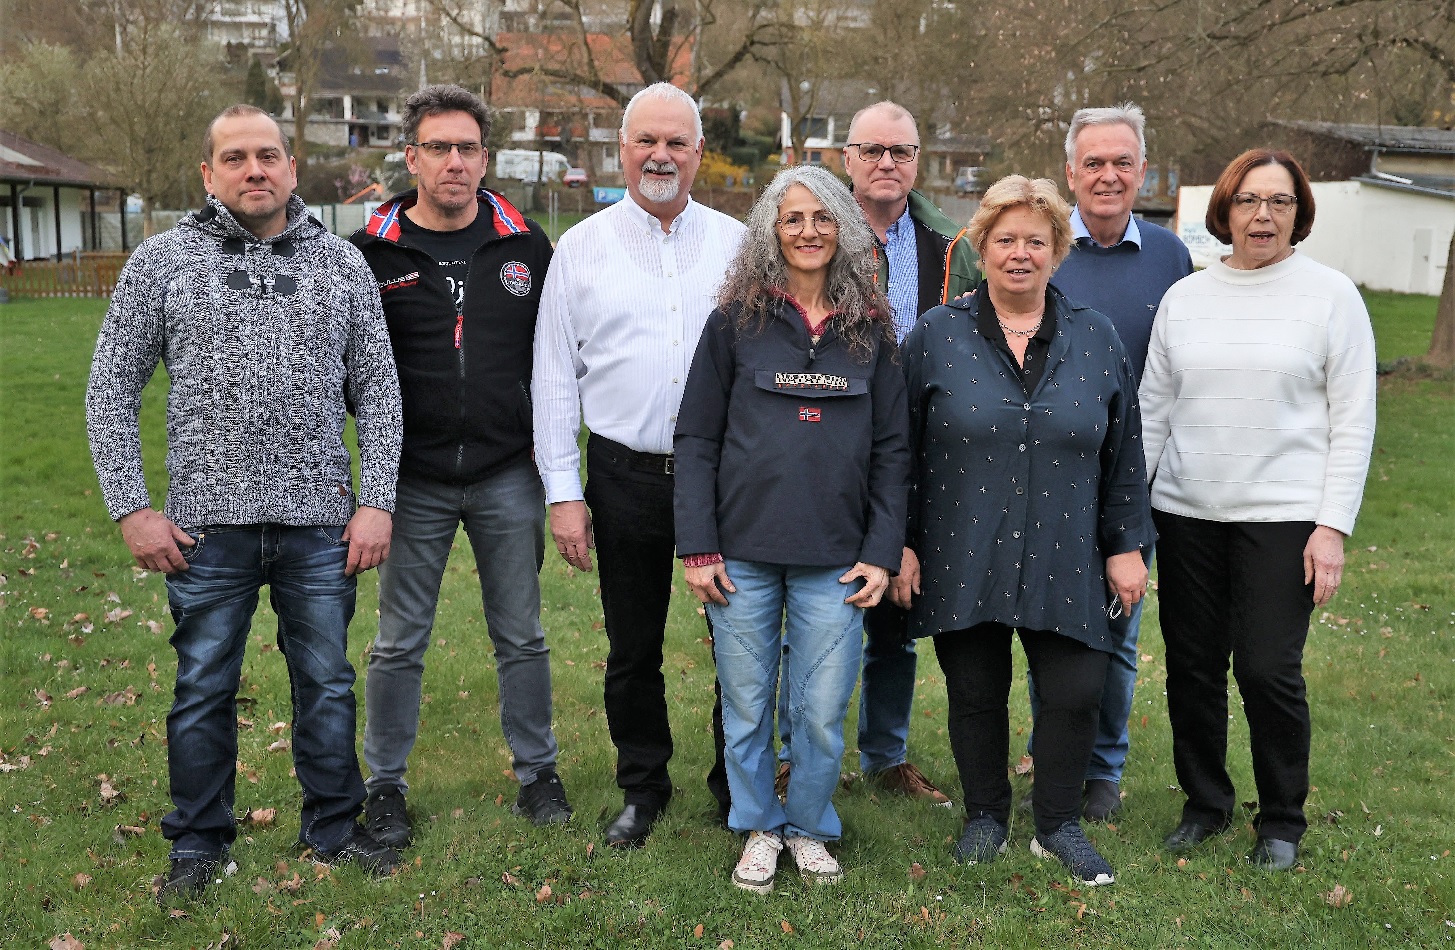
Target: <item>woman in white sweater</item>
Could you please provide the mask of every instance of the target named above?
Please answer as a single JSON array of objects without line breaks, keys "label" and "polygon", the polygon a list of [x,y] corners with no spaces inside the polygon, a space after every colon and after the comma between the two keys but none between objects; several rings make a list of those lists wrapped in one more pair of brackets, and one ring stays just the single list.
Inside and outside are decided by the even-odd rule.
[{"label": "woman in white sweater", "polygon": [[1257,149],[1243,153],[1226,168],[1211,194],[1206,225],[1233,253],[1170,288],[1157,313],[1140,392],[1145,447],[1158,545],[1160,618],[1167,649],[1167,691],[1177,777],[1187,797],[1181,822],[1163,843],[1168,851],[1182,852],[1229,828],[1236,799],[1226,765],[1229,656],[1248,720],[1258,797],[1257,842],[1247,858],[1261,868],[1288,869],[1297,863],[1309,779],[1310,722],[1301,659],[1312,609],[1332,599],[1341,581],[1344,538],[1353,530],[1369,463],[1375,424],[1375,349],[1370,321],[1358,291],[1347,277],[1293,250],[1311,231],[1315,204],[1305,173],[1289,153]]}]

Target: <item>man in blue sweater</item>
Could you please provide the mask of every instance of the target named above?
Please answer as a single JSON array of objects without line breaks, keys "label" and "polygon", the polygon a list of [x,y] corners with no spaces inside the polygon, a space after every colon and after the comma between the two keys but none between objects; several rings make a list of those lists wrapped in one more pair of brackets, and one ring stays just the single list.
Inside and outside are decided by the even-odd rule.
[{"label": "man in blue sweater", "polygon": [[[1074,114],[1066,140],[1066,178],[1077,202],[1071,217],[1073,248],[1052,281],[1073,302],[1092,307],[1111,319],[1132,362],[1133,375],[1140,382],[1155,314],[1167,288],[1193,271],[1189,252],[1175,234],[1159,226],[1132,218],[1132,210],[1146,173],[1145,116],[1139,106],[1129,103],[1117,107],[1081,109]],[[1128,722],[1136,677],[1141,601],[1128,614],[1112,622],[1112,634],[1125,633],[1121,644],[1108,665],[1097,738],[1086,776],[1084,818],[1102,822],[1121,808],[1120,779],[1129,748]],[[1033,714],[1040,704],[1032,681],[1031,696]]]}]

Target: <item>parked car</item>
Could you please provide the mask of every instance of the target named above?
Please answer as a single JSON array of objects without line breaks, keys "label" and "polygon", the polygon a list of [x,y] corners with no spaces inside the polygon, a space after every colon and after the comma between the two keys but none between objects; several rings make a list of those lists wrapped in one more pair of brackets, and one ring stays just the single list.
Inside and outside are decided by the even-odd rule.
[{"label": "parked car", "polygon": [[566,171],[562,179],[563,183],[568,187],[573,188],[581,187],[587,184],[588,178],[586,171],[582,168],[578,167],[570,167]]}]

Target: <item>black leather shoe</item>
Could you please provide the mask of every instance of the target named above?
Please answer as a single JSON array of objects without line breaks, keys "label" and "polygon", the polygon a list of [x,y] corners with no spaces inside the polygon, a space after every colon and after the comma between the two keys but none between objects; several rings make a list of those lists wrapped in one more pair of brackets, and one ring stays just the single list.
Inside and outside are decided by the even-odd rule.
[{"label": "black leather shoe", "polygon": [[1209,838],[1224,833],[1230,826],[1230,822],[1226,819],[1216,824],[1206,824],[1198,821],[1186,820],[1181,823],[1164,839],[1163,849],[1174,854],[1188,851]]},{"label": "black leather shoe", "polygon": [[1289,870],[1298,863],[1298,845],[1293,842],[1260,836],[1254,847],[1247,856],[1247,860],[1254,866],[1269,870]]},{"label": "black leather shoe", "polygon": [[606,830],[606,842],[609,847],[624,849],[642,847],[663,810],[663,806],[627,804],[613,823]]}]

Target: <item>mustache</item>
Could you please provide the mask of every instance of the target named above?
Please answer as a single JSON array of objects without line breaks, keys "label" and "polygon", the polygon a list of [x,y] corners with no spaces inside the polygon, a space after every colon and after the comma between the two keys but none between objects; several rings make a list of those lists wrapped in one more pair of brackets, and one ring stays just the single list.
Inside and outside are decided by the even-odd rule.
[{"label": "mustache", "polygon": [[670,161],[657,162],[652,160],[648,160],[643,163],[642,168],[644,172],[675,175],[679,172],[676,165]]}]

